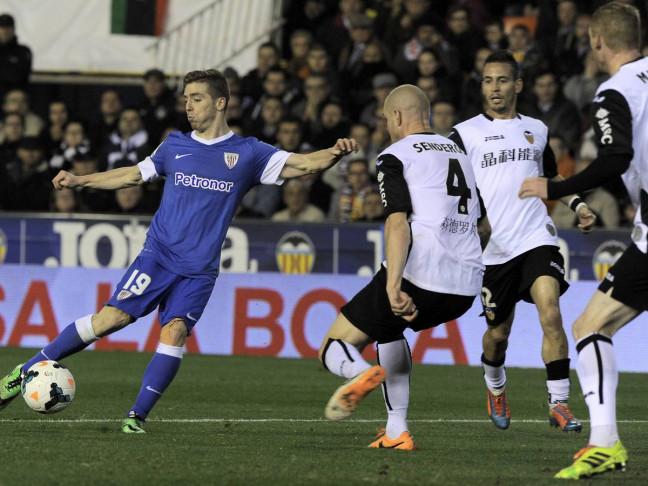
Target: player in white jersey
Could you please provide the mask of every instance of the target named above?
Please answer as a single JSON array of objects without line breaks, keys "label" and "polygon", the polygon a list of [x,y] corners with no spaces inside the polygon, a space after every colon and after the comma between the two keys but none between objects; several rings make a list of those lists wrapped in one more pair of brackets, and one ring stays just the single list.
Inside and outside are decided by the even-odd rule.
[{"label": "player in white jersey", "polygon": [[[548,129],[541,121],[516,113],[517,94],[523,89],[516,62],[508,51],[498,51],[491,54],[485,62],[482,80],[482,93],[486,108],[484,113],[455,126],[449,137],[465,150],[472,164],[480,191],[489,215],[492,234],[483,256],[486,267],[481,293],[487,327],[483,337],[483,353],[481,358],[487,390],[487,407],[490,418],[498,429],[507,429],[511,423],[506,387],[505,357],[517,302],[523,300],[536,305],[543,332],[542,357],[546,367],[550,424],[565,431],[581,431],[582,425],[573,416],[568,405],[570,382],[567,338],[563,329],[558,297],[569,287],[565,279],[563,258],[559,252],[556,229],[541,200],[519,200],[517,193],[522,180],[535,174],[559,179],[554,155],[548,143]],[[570,197],[562,200],[577,211],[581,228],[588,232],[595,218],[580,198]]]},{"label": "player in white jersey", "polygon": [[211,295],[219,270],[220,252],[227,230],[242,199],[250,188],[258,184],[281,184],[283,180],[326,169],[345,155],[358,149],[354,139],[339,139],[333,147],[304,155],[285,152],[252,138],[243,138],[231,133],[225,118],[230,93],[226,78],[217,70],[191,71],[184,77],[184,91],[187,116],[193,130],[189,133],[172,132],[152,155],[135,166],[81,176],[62,171],[53,179],[55,189],[82,187],[113,190],[138,185],[166,175],[164,191],[160,207],[154,216],[142,251],[128,269],[109,302],[97,314],[85,316],[71,323],[50,343],[27,362],[18,366],[0,381],[0,410],[19,394],[22,378],[32,364],[42,360],[60,360],[85,348],[95,341],[120,329],[158,308],[158,318],[162,325],[159,345],[143,376],[140,392],[122,424],[124,433],[142,433],[145,419],[179,369],[187,336],[200,317]]},{"label": "player in white jersey", "polygon": [[[376,163],[380,194],[387,218],[385,224],[385,261],[370,283],[345,305],[327,333],[320,350],[320,359],[328,371],[351,380],[337,389],[326,406],[325,415],[330,421],[347,418],[366,395],[381,384],[388,415],[387,426],[369,447],[417,450],[407,425],[411,352],[402,332],[408,327],[416,331],[435,326],[459,317],[469,309],[480,290],[483,270],[481,259],[481,238],[487,238],[489,227],[476,187],[472,168],[463,151],[447,138],[434,134],[429,125],[429,102],[423,91],[413,85],[403,85],[393,90],[384,103],[384,113],[393,144],[379,155]],[[377,341],[379,366],[370,366],[360,354],[367,345]]]},{"label": "player in white jersey", "polygon": [[591,107],[591,117],[598,148],[598,158],[579,174],[557,183],[539,177],[525,180],[519,192],[521,198],[536,197],[555,199],[569,192],[591,189],[604,183],[613,177],[621,175],[637,209],[632,236],[634,242],[611,268],[582,313],[574,323],[572,331],[577,344],[578,360],[576,368],[584,397],[589,409],[591,428],[588,445],[574,456],[575,463],[556,474],[557,478],[577,479],[625,467],[628,455],[619,438],[616,420],[616,392],[618,373],[611,337],[626,324],[648,308],[648,127],[648,59],[640,55],[640,14],[634,6],[613,2],[600,7],[593,15],[590,30],[590,44],[597,59],[612,77],[599,86]]}]

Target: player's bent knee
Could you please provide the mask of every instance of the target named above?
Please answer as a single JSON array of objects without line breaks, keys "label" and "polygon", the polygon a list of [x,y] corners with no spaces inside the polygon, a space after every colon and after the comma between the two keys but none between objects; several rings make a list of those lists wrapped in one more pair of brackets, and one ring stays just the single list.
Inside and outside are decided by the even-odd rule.
[{"label": "player's bent knee", "polygon": [[134,317],[127,313],[113,306],[106,305],[100,310],[98,314],[93,315],[92,320],[92,324],[94,332],[97,337],[103,337],[119,330],[125,327],[135,321]]},{"label": "player's bent knee", "polygon": [[496,342],[500,342],[505,341],[508,339],[511,332],[511,327],[505,324],[501,324],[496,326],[490,326],[487,332],[489,337]]},{"label": "player's bent knee", "polygon": [[160,338],[161,343],[173,346],[184,346],[187,338],[188,332],[185,322],[182,318],[175,318],[163,326],[161,331]]}]

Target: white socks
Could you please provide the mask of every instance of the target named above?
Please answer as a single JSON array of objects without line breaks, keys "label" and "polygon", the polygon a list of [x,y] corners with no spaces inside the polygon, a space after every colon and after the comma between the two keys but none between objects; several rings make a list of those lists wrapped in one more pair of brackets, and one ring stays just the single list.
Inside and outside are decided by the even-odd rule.
[{"label": "white socks", "polygon": [[352,378],[372,366],[363,359],[360,353],[354,346],[339,339],[329,339],[323,353],[322,360],[325,367],[331,372],[337,375],[348,379]]},{"label": "white socks", "polygon": [[386,434],[390,439],[397,439],[403,432],[408,430],[407,423],[407,413],[409,401],[409,392],[411,364],[411,353],[407,342],[404,338],[397,341],[377,345],[378,353],[378,362],[386,371],[386,378],[383,384],[383,395],[388,414]]},{"label": "white socks", "polygon": [[584,398],[588,406],[591,424],[590,444],[601,447],[612,447],[619,439],[616,422],[616,391],[618,380],[618,372],[611,338],[600,334],[594,333],[579,340],[577,344],[578,360],[576,368]]},{"label": "white socks", "polygon": [[482,353],[481,360],[482,366],[484,373],[484,378],[488,389],[496,395],[502,392],[502,390],[506,383],[506,371],[504,365],[504,358],[497,363],[488,361]]}]

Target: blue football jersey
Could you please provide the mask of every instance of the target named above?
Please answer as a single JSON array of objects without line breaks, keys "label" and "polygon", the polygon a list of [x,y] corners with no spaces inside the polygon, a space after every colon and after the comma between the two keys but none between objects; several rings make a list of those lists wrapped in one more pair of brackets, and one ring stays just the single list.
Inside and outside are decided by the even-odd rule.
[{"label": "blue football jersey", "polygon": [[218,274],[222,244],[235,213],[245,194],[254,186],[260,184],[282,184],[280,173],[290,153],[275,148],[252,137],[244,138],[231,132],[214,140],[204,140],[191,133],[172,132],[153,154],[138,165],[145,181],[155,180],[159,176],[166,176],[163,195],[159,208],[152,220],[144,246],[145,250],[153,251],[163,266],[181,275]]}]

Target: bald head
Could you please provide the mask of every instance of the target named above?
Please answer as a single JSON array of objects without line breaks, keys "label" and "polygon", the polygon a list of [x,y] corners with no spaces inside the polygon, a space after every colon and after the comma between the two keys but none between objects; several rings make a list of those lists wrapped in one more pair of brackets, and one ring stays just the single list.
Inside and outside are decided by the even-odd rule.
[{"label": "bald head", "polygon": [[393,89],[386,99],[385,106],[385,110],[397,110],[412,116],[422,115],[425,119],[429,116],[430,104],[428,98],[422,90],[416,86],[410,84],[406,84]]},{"label": "bald head", "polygon": [[429,123],[430,111],[430,104],[428,98],[424,92],[416,86],[407,84],[398,87],[391,91],[384,103],[384,113],[387,120],[387,127],[390,133],[391,138],[394,142],[414,133],[431,131]]}]

